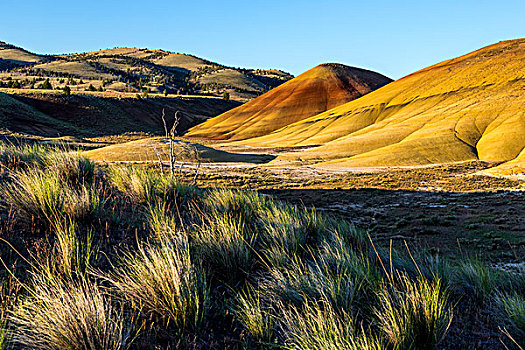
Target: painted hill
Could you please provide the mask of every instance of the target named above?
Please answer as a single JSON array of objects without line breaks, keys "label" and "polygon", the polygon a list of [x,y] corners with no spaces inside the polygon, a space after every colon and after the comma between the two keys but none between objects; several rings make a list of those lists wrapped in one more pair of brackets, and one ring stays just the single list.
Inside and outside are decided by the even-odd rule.
[{"label": "painted hill", "polygon": [[437,64],[407,76],[360,98],[320,114],[285,127],[269,135],[244,141],[246,144],[262,146],[312,146],[312,148],[277,160],[306,160],[324,166],[349,167],[402,166],[442,163],[481,159],[485,161],[500,162],[510,161],[518,156],[525,146],[525,38],[497,43],[466,55]]},{"label": "painted hill", "polygon": [[[158,159],[157,151],[161,157],[163,162],[169,162],[169,143],[164,138],[156,137],[112,145],[87,151],[82,154],[93,160],[111,162],[156,162]],[[275,158],[274,156],[257,154],[242,154],[227,152],[202,145],[191,143],[184,141],[176,141],[175,146],[176,160],[184,162],[196,162],[198,158],[201,162],[208,163],[227,163],[231,162],[250,163],[265,163],[270,161]]]},{"label": "painted hill", "polygon": [[362,96],[390,82],[389,78],[377,73],[362,69],[354,68],[339,64],[328,63],[320,65],[308,71],[253,100],[191,129],[186,136],[215,139],[241,140],[268,134],[284,126],[307,118]]},{"label": "painted hill", "polygon": [[85,91],[90,86],[107,91],[136,92],[147,90],[151,93],[160,93],[194,95],[209,95],[222,96],[223,92],[228,92],[233,99],[248,100],[256,97],[292,78],[290,74],[276,70],[245,69],[230,67],[190,55],[175,53],[167,51],[136,48],[122,48],[108,49],[84,53],[59,55],[37,55],[15,46],[0,42],[0,87],[11,81],[18,81],[22,88],[35,88],[48,77],[54,89],[61,88],[67,85],[74,91]]}]

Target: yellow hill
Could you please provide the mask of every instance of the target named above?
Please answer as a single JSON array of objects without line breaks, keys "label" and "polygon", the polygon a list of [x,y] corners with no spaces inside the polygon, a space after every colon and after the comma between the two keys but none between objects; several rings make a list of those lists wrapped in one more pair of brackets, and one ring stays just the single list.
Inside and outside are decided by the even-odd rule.
[{"label": "yellow hill", "polygon": [[337,64],[322,64],[277,87],[253,100],[191,129],[186,136],[215,139],[241,140],[268,134],[284,126],[307,118],[349,101],[353,100],[390,82],[389,78],[374,72]]},{"label": "yellow hill", "polygon": [[362,167],[419,165],[480,159],[486,161],[510,161],[522,153],[525,145],[525,38],[495,44],[463,56],[431,66],[385,86],[360,98],[320,114],[284,127],[266,136],[246,140],[244,144],[262,146],[312,146],[311,149],[281,157],[275,161],[292,160],[307,160],[323,166],[348,167]]},{"label": "yellow hill", "polygon": [[[112,145],[84,152],[84,155],[89,158],[95,160],[113,162],[154,162],[158,161],[157,152],[166,163],[169,159],[169,144],[164,138],[158,137],[132,141],[125,143]],[[186,162],[194,162],[198,159],[203,163],[215,162],[263,163],[268,162],[274,158],[273,156],[252,154],[241,154],[226,152],[201,145],[182,141],[176,141],[175,148],[176,160]]]}]

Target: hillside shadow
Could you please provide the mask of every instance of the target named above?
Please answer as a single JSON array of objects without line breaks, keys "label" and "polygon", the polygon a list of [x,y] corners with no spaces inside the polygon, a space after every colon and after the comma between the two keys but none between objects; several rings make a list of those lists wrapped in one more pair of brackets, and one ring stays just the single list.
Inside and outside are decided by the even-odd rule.
[{"label": "hillside shadow", "polygon": [[445,255],[453,259],[462,256],[483,256],[497,262],[523,261],[525,257],[525,218],[522,214],[525,210],[525,197],[523,193],[512,191],[490,192],[440,192],[362,188],[358,189],[261,189],[262,193],[269,194],[280,200],[308,208],[315,208],[320,211],[352,222],[355,226],[368,232],[377,243],[387,248],[391,240],[394,245],[405,249],[404,241],[413,247],[416,254],[424,250]]}]

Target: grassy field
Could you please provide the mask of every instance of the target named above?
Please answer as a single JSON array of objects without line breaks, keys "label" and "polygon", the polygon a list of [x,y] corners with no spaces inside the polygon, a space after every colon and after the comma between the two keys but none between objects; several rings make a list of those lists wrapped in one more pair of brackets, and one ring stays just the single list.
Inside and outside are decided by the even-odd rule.
[{"label": "grassy field", "polygon": [[[97,165],[80,154],[63,148],[35,145],[0,145],[0,231],[1,283],[0,296],[0,348],[61,349],[185,349],[519,349],[525,338],[525,272],[522,264],[494,264],[484,256],[425,249],[412,240],[393,237],[402,225],[392,227],[391,240],[363,229],[337,213],[309,207],[318,200],[303,194],[227,189],[228,178],[205,173],[194,186],[189,175],[174,178],[147,167]],[[417,218],[418,224],[431,229],[449,220],[459,229],[458,218]],[[477,219],[479,225],[490,225],[494,219],[484,210]],[[322,194],[334,205],[341,192],[334,191]],[[374,217],[379,224],[389,215],[400,215],[392,209]],[[523,202],[516,202],[518,212]]]}]

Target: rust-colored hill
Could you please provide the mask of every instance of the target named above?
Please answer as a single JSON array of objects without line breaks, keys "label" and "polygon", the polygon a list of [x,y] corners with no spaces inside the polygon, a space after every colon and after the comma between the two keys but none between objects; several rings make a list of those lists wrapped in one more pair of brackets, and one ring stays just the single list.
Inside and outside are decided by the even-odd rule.
[{"label": "rust-colored hill", "polygon": [[515,159],[524,151],[525,143],[525,38],[498,43],[460,57],[443,62],[416,72],[358,99],[307,119],[285,127],[269,135],[245,141],[247,144],[261,146],[311,146],[313,148],[275,160],[298,160],[318,163],[322,166],[349,167],[404,166],[431,164],[481,159],[485,161],[506,162]]},{"label": "rust-colored hill", "polygon": [[320,65],[277,87],[255,99],[191,129],[186,136],[213,139],[242,140],[268,134],[289,124],[297,122],[362,96],[390,82],[390,79],[378,73],[339,64],[328,63]]}]

